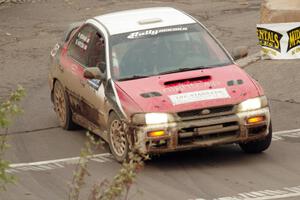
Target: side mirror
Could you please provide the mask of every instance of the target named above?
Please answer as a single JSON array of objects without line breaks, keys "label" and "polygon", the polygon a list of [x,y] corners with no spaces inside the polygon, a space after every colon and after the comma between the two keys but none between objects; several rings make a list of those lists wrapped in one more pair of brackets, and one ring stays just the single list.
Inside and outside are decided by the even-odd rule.
[{"label": "side mirror", "polygon": [[103,62],[100,62],[97,66],[98,69],[100,73],[100,80],[106,80],[106,63],[102,61]]},{"label": "side mirror", "polygon": [[102,61],[103,62],[100,62],[97,66],[100,70],[101,73],[105,74],[106,70],[106,63]]},{"label": "side mirror", "polygon": [[234,48],[232,52],[231,53],[232,56],[234,60],[236,60],[246,57],[248,54],[248,47],[244,46],[240,46],[242,47],[238,47]]},{"label": "side mirror", "polygon": [[90,68],[86,68],[84,71],[84,75],[83,73],[84,78],[91,79],[102,79],[101,73],[98,67],[92,67]]}]

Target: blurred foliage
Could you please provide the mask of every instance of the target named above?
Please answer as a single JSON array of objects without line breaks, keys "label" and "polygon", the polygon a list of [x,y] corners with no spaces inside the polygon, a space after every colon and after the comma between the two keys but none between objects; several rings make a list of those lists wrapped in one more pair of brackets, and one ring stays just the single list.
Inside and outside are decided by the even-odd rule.
[{"label": "blurred foliage", "polygon": [[[88,200],[107,200],[128,199],[128,194],[131,187],[134,183],[138,173],[143,169],[144,164],[144,160],[150,159],[147,155],[143,155],[139,154],[137,150],[130,150],[127,161],[123,163],[121,168],[111,181],[105,180],[94,184],[92,188],[88,197]],[[88,171],[88,164],[90,159],[93,158],[94,150],[99,148],[103,148],[104,142],[101,142],[101,140],[96,141],[94,137],[87,132],[87,137],[88,139],[84,147],[81,151],[80,155],[80,159],[76,168],[73,174],[73,179],[70,185],[69,200],[80,200],[80,192],[85,184],[85,178],[91,175]]]},{"label": "blurred foliage", "polygon": [[73,179],[70,185],[69,198],[67,199],[72,200],[78,200],[79,198],[80,192],[85,183],[85,177],[90,175],[87,168],[88,167],[88,163],[89,161],[92,157],[94,150],[95,149],[99,148],[100,144],[100,141],[96,141],[94,137],[88,132],[87,133],[87,142],[86,140],[85,145],[82,149],[80,153],[80,158],[76,168],[74,172],[73,173]]},{"label": "blurred foliage", "polygon": [[4,131],[0,136],[0,190],[5,190],[8,183],[14,183],[16,179],[14,175],[7,173],[7,169],[9,169],[9,161],[5,160],[4,157],[5,150],[10,147],[8,146],[7,139],[8,128],[11,124],[11,121],[13,117],[21,113],[22,109],[19,107],[19,103],[21,99],[25,96],[25,89],[20,86],[19,86],[16,91],[12,93],[8,99],[1,103],[0,104],[0,128],[1,132]]},{"label": "blurred foliage", "polygon": [[137,151],[132,151],[129,153],[129,157],[127,161],[123,163],[121,168],[119,171],[115,176],[111,182],[106,180],[96,184],[93,187],[89,197],[89,200],[112,200],[123,199],[127,200],[128,198],[129,191],[136,178],[138,173],[143,169],[144,165],[144,160],[146,160],[150,158],[148,156],[137,153]]}]

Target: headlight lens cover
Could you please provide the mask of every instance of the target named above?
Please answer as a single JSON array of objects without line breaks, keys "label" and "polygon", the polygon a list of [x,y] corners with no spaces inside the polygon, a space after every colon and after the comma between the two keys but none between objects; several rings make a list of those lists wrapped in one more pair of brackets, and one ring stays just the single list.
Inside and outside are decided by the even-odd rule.
[{"label": "headlight lens cover", "polygon": [[147,113],[146,115],[145,113],[145,118],[146,124],[154,124],[167,123],[168,121],[168,115],[165,113]]},{"label": "headlight lens cover", "polygon": [[254,98],[246,100],[242,102],[238,105],[238,112],[242,112],[256,110],[267,106],[268,104],[267,98],[265,96],[261,96],[261,97]]},{"label": "headlight lens cover", "polygon": [[132,118],[132,122],[136,124],[145,124],[149,125],[158,124],[167,123],[173,121],[173,118],[171,114],[165,113],[137,113],[139,114],[134,114]]}]

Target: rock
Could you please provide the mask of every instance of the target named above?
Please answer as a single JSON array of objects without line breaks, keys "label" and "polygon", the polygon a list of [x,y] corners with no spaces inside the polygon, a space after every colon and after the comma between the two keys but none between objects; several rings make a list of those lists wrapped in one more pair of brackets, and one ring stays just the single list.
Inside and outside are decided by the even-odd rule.
[{"label": "rock", "polygon": [[279,23],[296,22],[300,22],[300,0],[263,0],[261,8],[261,23]]}]

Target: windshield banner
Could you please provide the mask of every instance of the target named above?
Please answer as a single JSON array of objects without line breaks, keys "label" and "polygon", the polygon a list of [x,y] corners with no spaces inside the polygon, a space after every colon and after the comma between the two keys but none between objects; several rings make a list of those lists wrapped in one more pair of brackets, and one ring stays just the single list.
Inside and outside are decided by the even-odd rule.
[{"label": "windshield banner", "polygon": [[267,59],[300,59],[300,22],[298,23],[285,23],[263,24],[257,24],[257,35],[259,43],[262,47],[262,58]]}]

